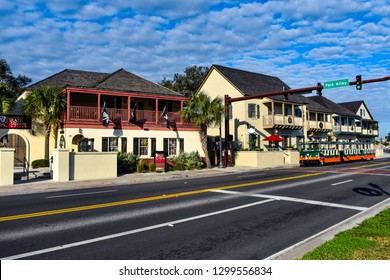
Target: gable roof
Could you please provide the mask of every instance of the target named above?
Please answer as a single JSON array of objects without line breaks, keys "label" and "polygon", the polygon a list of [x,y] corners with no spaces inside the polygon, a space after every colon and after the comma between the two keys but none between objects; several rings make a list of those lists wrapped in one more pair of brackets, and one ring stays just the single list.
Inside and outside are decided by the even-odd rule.
[{"label": "gable roof", "polygon": [[66,69],[28,87],[27,89],[33,89],[42,86],[57,86],[61,88],[68,87],[72,87],[94,89],[100,89],[125,92],[132,92],[148,94],[153,94],[174,96],[178,96],[182,97],[183,95],[158,84],[147,80],[123,69],[116,71],[111,74],[86,71]]},{"label": "gable roof", "polygon": [[308,97],[308,98],[326,108],[332,112],[332,113],[340,115],[345,116],[357,117],[355,113],[340,105],[322,96],[317,96],[312,96]]},{"label": "gable roof", "polygon": [[[213,65],[210,70],[215,69],[231,83],[245,96],[252,96],[257,94],[282,91],[283,89],[287,90],[291,89],[289,86],[277,77],[261,74],[243,70],[236,69],[218,65]],[[306,98],[299,94],[290,94],[287,101],[283,95],[277,96],[272,96],[267,98],[274,100],[303,104],[307,103],[305,99]]]},{"label": "gable roof", "polygon": [[291,88],[281,80],[279,78],[262,74],[227,67],[218,65],[213,65],[210,70],[215,69],[235,86],[243,94],[249,96],[268,92],[280,91],[284,89],[282,88],[289,89]]},{"label": "gable roof", "polygon": [[357,101],[353,101],[349,102],[337,103],[340,105],[355,113],[356,114],[358,114],[358,110],[359,110],[362,104],[363,104],[366,109],[367,112],[371,120],[375,120],[374,119],[368,109],[368,108],[363,100],[359,100]]}]

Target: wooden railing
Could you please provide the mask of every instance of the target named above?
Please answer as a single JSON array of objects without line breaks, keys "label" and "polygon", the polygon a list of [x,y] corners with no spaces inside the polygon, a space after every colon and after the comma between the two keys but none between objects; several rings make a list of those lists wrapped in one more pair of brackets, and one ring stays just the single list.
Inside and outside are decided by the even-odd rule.
[{"label": "wooden railing", "polygon": [[[101,113],[103,109],[98,110],[98,107],[76,106],[71,106],[70,109],[69,120],[95,120],[97,121],[101,119]],[[147,122],[156,123],[156,111],[150,110],[136,110],[136,120],[140,122]],[[111,120],[120,118],[122,122],[129,121],[128,111],[127,109],[107,108],[108,113]],[[181,119],[180,112],[168,112],[168,117],[170,122],[181,123]],[[164,123],[165,119],[161,115],[163,111],[158,111],[157,118],[157,123]]]},{"label": "wooden railing", "polygon": [[98,120],[99,118],[97,107],[76,106],[75,106],[71,106],[70,109],[70,114],[69,119],[74,120]]}]

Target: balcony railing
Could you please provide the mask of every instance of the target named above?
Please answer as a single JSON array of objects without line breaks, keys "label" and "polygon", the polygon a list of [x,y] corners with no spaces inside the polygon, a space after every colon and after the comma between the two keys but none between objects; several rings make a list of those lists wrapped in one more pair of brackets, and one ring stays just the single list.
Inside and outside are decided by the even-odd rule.
[{"label": "balcony railing", "polygon": [[371,136],[378,136],[379,133],[378,130],[363,128],[362,130],[362,134],[364,135]]},{"label": "balcony railing", "polygon": [[[101,119],[101,113],[103,109],[98,110],[98,107],[76,106],[71,106],[70,109],[69,119],[73,121],[93,120],[98,121]],[[136,120],[141,122],[156,123],[156,117],[158,123],[165,123],[166,121],[161,115],[163,111],[158,111],[156,116],[156,111],[150,110],[136,110]],[[128,109],[106,108],[111,120],[119,119],[123,122],[127,122],[129,120]],[[182,123],[180,112],[167,112],[170,123],[171,122]]]},{"label": "balcony railing", "polygon": [[263,116],[263,124],[265,127],[276,126],[274,125],[285,126],[303,126],[303,118],[289,115],[287,116],[277,114],[275,115],[269,115]]},{"label": "balcony railing", "polygon": [[70,115],[69,117],[72,121],[73,119],[82,120],[98,120],[98,116],[99,118],[97,107],[74,106],[71,106],[70,109]]},{"label": "balcony railing", "polygon": [[326,130],[332,130],[332,124],[330,122],[318,121],[309,121],[309,125],[308,127],[309,129]]},{"label": "balcony railing", "polygon": [[336,133],[343,133],[358,134],[362,133],[362,128],[357,126],[353,126],[341,125],[334,125],[333,128],[333,132]]}]

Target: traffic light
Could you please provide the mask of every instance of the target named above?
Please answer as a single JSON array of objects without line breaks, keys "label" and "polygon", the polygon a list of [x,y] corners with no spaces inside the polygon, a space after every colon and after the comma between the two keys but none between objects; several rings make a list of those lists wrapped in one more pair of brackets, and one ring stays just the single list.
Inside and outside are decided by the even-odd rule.
[{"label": "traffic light", "polygon": [[[318,88],[317,90],[317,94],[318,96],[322,96],[322,88]],[[317,82],[317,87],[321,87],[322,86],[320,82]]]},{"label": "traffic light", "polygon": [[362,82],[361,75],[357,75],[356,78],[356,89],[358,90],[362,90]]}]

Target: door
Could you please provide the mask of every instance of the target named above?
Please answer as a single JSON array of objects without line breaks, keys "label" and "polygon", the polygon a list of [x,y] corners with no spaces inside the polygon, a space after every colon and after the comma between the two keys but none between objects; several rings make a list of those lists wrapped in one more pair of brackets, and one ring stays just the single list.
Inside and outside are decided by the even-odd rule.
[{"label": "door", "polygon": [[15,149],[14,165],[17,166],[23,166],[26,159],[26,143],[24,139],[20,136],[15,134],[8,134],[8,135],[4,137],[7,137],[8,144],[7,142],[7,148],[11,148]]}]

